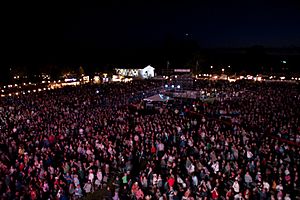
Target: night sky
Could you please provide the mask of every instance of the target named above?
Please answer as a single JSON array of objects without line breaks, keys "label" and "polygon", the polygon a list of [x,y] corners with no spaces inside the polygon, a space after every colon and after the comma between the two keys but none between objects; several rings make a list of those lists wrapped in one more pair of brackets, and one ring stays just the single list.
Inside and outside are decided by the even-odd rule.
[{"label": "night sky", "polygon": [[200,46],[209,47],[236,47],[254,45],[276,46],[277,47],[295,45],[300,45],[300,7],[289,0],[285,1],[268,3],[259,3],[264,1],[253,0],[248,3],[241,1],[230,3],[230,1],[199,1],[195,2],[183,1],[176,3],[162,3],[158,1],[155,3],[140,3],[116,4],[112,6],[101,7],[91,5],[87,5],[81,9],[79,20],[75,24],[71,18],[71,25],[67,28],[66,37],[71,38],[75,41],[87,41],[91,43],[96,42],[95,46],[132,46],[150,46],[160,44],[167,32],[179,37],[184,37],[186,33],[198,42]]},{"label": "night sky", "polygon": [[160,0],[144,1],[117,0],[94,3],[80,2],[71,2],[62,4],[50,1],[46,3],[42,1],[38,4],[25,1],[20,4],[11,3],[8,7],[2,8],[4,13],[2,28],[3,35],[2,40],[2,47],[5,51],[5,56],[11,60],[26,56],[40,55],[44,53],[50,56],[54,56],[72,51],[82,51],[86,49],[120,49],[143,48],[161,48],[167,36],[171,36],[181,39],[188,38],[196,41],[200,47],[206,48],[225,47],[230,48],[247,47],[255,45],[262,45],[266,47],[281,47],[300,46],[300,3],[296,0],[266,1],[261,0],[241,1],[218,1],[214,0],[194,1],[182,0],[164,1]]}]

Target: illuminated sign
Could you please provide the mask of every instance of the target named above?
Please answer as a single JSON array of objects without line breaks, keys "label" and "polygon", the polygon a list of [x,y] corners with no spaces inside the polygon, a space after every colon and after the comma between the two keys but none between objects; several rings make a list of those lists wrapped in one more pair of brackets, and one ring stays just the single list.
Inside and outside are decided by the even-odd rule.
[{"label": "illuminated sign", "polygon": [[74,78],[68,78],[64,80],[66,81],[64,82],[73,82],[77,80]]},{"label": "illuminated sign", "polygon": [[174,72],[191,72],[191,70],[189,69],[174,69]]}]

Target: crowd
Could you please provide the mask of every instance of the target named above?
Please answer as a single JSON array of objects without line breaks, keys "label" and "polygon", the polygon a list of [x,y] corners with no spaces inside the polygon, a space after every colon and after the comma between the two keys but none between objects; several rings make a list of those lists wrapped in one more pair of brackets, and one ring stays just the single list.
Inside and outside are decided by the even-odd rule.
[{"label": "crowd", "polygon": [[27,95],[3,98],[0,104],[0,141],[1,147],[0,170],[0,199],[79,199],[101,190],[107,200],[146,199],[158,200],[237,199],[284,200],[295,199],[299,185],[300,139],[299,107],[300,97],[299,85],[281,83],[219,82],[210,83],[204,82],[197,83],[199,88],[216,91],[215,102],[209,103],[198,100],[189,100],[177,99],[154,112],[145,111],[143,105],[133,109],[128,104],[138,103],[146,96],[157,93],[161,82],[143,81],[133,82],[124,84],[116,83],[97,86],[83,86],[53,90]]}]

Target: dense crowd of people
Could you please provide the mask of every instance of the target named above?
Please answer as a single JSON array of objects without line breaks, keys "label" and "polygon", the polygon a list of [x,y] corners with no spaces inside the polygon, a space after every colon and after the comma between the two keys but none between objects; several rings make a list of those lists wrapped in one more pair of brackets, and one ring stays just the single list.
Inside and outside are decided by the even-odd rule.
[{"label": "dense crowd of people", "polygon": [[[79,199],[101,190],[104,199],[114,200],[145,199],[160,200],[237,199],[284,200],[295,199],[299,188],[300,136],[300,103],[300,89],[298,84],[238,82],[234,83],[197,81],[194,86],[211,93],[215,93],[213,102],[208,102],[198,99],[179,99],[163,104],[156,110],[147,110],[141,100],[145,97],[159,92],[160,81],[134,81],[130,83],[112,83],[100,85],[87,85],[48,91],[26,95],[2,98],[0,104],[0,142],[1,146],[0,169],[0,199]],[[140,105],[134,107],[129,104]]]}]

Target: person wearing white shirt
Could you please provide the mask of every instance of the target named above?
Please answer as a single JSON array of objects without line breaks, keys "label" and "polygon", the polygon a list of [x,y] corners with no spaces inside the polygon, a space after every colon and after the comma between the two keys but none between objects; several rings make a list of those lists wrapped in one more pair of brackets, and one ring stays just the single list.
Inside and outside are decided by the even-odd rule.
[{"label": "person wearing white shirt", "polygon": [[251,175],[250,176],[249,172],[247,172],[244,177],[245,182],[249,187],[250,185],[253,181]]},{"label": "person wearing white shirt", "polygon": [[253,157],[253,153],[249,150],[247,150],[247,158],[250,159]]},{"label": "person wearing white shirt", "polygon": [[237,180],[234,180],[236,181],[232,184],[234,185],[232,186],[235,193],[239,193],[240,188],[239,184]]},{"label": "person wearing white shirt", "polygon": [[214,172],[216,175],[219,171],[219,162],[218,161],[216,162],[212,165],[213,170],[214,168]]},{"label": "person wearing white shirt", "polygon": [[99,168],[97,174],[98,175],[96,175],[98,180],[101,182],[103,177],[102,174],[101,170]]},{"label": "person wearing white shirt", "polygon": [[195,166],[191,163],[188,169],[188,173],[191,174],[195,171]]},{"label": "person wearing white shirt", "polygon": [[283,190],[283,186],[280,184],[276,186],[276,190],[278,191],[282,191]]},{"label": "person wearing white shirt", "polygon": [[80,185],[78,185],[75,190],[75,196],[78,196],[76,197],[80,198],[84,195],[82,195],[82,191]]},{"label": "person wearing white shirt", "polygon": [[243,198],[241,194],[239,193],[234,196],[234,200],[243,200]]},{"label": "person wearing white shirt", "polygon": [[284,198],[284,200],[291,200],[290,196],[291,195],[287,194],[286,195]]},{"label": "person wearing white shirt", "polygon": [[192,177],[193,185],[197,187],[198,185],[198,179],[196,175],[193,175]]},{"label": "person wearing white shirt", "polygon": [[78,184],[80,187],[80,181],[79,183],[78,175],[74,175],[74,183],[77,188]]},{"label": "person wearing white shirt", "polygon": [[92,190],[92,185],[90,180],[84,185],[84,189],[86,193],[90,193]]},{"label": "person wearing white shirt", "polygon": [[164,151],[164,144],[163,143],[159,143],[158,147],[158,151]]},{"label": "person wearing white shirt", "polygon": [[184,183],[181,177],[177,175],[177,183],[182,184]]},{"label": "person wearing white shirt", "polygon": [[263,184],[263,186],[266,190],[268,192],[270,188],[270,184],[269,183],[264,181]]},{"label": "person wearing white shirt", "polygon": [[92,183],[94,179],[94,175],[92,170],[89,171],[88,180],[90,180]]}]

